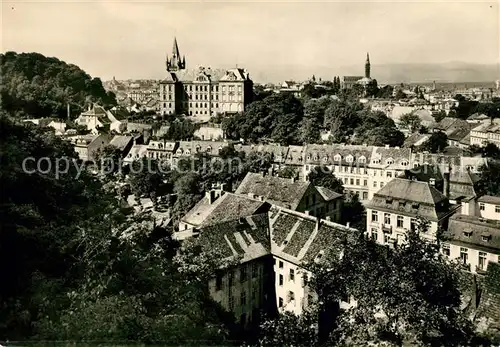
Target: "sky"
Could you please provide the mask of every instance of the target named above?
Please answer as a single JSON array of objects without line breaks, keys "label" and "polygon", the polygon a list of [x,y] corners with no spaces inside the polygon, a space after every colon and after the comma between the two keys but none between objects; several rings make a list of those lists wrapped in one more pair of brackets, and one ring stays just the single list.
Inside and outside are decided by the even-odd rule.
[{"label": "sky", "polygon": [[78,65],[88,73],[103,79],[160,78],[165,75],[165,54],[171,52],[173,37],[177,37],[181,54],[185,54],[188,67],[207,66],[224,68],[245,67],[256,80],[274,80],[286,73],[293,77],[309,76],[318,71],[339,75],[357,65],[362,75],[366,52],[370,52],[372,64],[430,63],[461,62],[485,64],[500,64],[500,12],[499,1],[482,2],[434,1],[372,1],[342,2],[256,1],[250,2],[228,1],[223,2],[151,1],[16,1],[2,0],[1,5],[1,51],[37,52]]}]

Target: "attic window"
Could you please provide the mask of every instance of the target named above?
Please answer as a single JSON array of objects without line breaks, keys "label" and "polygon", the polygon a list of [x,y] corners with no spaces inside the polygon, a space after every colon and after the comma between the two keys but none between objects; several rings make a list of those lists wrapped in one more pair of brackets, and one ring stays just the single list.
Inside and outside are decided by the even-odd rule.
[{"label": "attic window", "polygon": [[406,206],[406,202],[402,201],[399,202],[399,207],[402,208],[404,208]]},{"label": "attic window", "polygon": [[309,154],[307,157],[307,160],[310,160],[311,158],[311,156]]},{"label": "attic window", "polygon": [[386,204],[392,204],[393,200],[394,199],[386,199]]},{"label": "attic window", "polygon": [[464,231],[463,233],[465,237],[466,237],[470,238],[472,235],[472,231]]},{"label": "attic window", "polygon": [[413,209],[418,209],[419,208],[419,204],[417,203],[413,203],[412,206]]},{"label": "attic window", "polygon": [[335,155],[334,160],[336,161],[340,161],[341,160],[341,156],[339,155]]},{"label": "attic window", "polygon": [[365,163],[366,162],[366,158],[363,156],[359,158],[358,161],[360,163]]},{"label": "attic window", "polygon": [[352,155],[348,155],[346,158],[346,162],[353,162],[354,159]]},{"label": "attic window", "polygon": [[207,147],[206,152],[209,153],[211,152],[211,147],[209,147],[211,146]]},{"label": "attic window", "polygon": [[391,158],[390,158],[386,160],[386,164],[389,165],[393,164],[394,162],[395,161]]},{"label": "attic window", "polygon": [[406,167],[407,166],[409,165],[408,161],[403,161],[402,160],[401,165]]},{"label": "attic window", "polygon": [[319,160],[318,159],[317,155],[315,155],[314,158],[315,161]]},{"label": "attic window", "polygon": [[491,238],[491,235],[486,233],[483,233],[481,236],[483,242],[489,242]]},{"label": "attic window", "polygon": [[328,156],[324,156],[323,159],[324,162],[327,162],[328,160]]},{"label": "attic window", "polygon": [[373,162],[371,163],[376,164],[380,164],[380,160],[379,159],[375,159],[371,161]]}]

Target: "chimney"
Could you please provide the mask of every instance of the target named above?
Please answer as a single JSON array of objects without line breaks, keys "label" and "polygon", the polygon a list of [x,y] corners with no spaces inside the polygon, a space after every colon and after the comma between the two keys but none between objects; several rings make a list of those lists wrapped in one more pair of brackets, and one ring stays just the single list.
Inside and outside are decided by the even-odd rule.
[{"label": "chimney", "polygon": [[209,190],[211,191],[206,192],[206,196],[208,200],[208,203],[211,204],[216,200],[215,193],[215,191],[213,190]]},{"label": "chimney", "polygon": [[347,228],[350,228],[350,222],[347,222],[346,225]]},{"label": "chimney", "polygon": [[443,186],[443,194],[447,197],[449,198],[450,194],[450,173],[448,168],[443,174],[444,181]]},{"label": "chimney", "polygon": [[386,143],[385,148],[389,148],[391,147],[387,144]]},{"label": "chimney", "polygon": [[310,211],[308,210],[307,209],[304,213],[307,215],[310,215]]},{"label": "chimney", "polygon": [[295,181],[295,177],[291,177],[291,182],[294,183]]}]

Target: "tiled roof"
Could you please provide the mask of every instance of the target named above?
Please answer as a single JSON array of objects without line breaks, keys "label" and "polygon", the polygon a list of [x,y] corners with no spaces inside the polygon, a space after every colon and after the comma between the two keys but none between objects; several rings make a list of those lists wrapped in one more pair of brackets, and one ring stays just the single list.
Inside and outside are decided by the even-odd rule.
[{"label": "tiled roof", "polygon": [[460,128],[455,130],[448,135],[448,139],[456,141],[460,141],[464,139],[467,135],[470,135],[470,129],[468,128]]},{"label": "tiled roof", "polygon": [[446,117],[441,120],[441,121],[434,125],[434,129],[439,130],[445,131],[446,130],[454,124],[457,120],[457,118],[447,117]]},{"label": "tiled roof", "polygon": [[343,195],[329,189],[325,187],[317,186],[316,187],[317,191],[319,192],[326,201],[329,201],[342,197]]},{"label": "tiled roof", "polygon": [[88,116],[101,116],[101,117],[106,115],[106,110],[101,106],[97,105],[93,105],[93,106],[90,110],[84,111],[86,112],[81,113],[81,115]]},{"label": "tiled roof", "polygon": [[161,141],[150,141],[148,145],[148,148],[154,150],[162,150],[172,152],[174,152],[177,147],[177,142]]},{"label": "tiled roof", "polygon": [[273,176],[264,176],[261,174],[249,172],[245,177],[236,190],[236,194],[248,195],[250,193],[260,197],[264,197],[266,201],[279,206],[295,210],[302,199],[306,191],[311,184],[310,182],[298,181],[299,180],[293,182],[289,179],[281,178]]},{"label": "tiled roof", "polygon": [[182,219],[183,222],[199,227],[218,223],[239,217],[244,217],[267,211],[269,209],[269,205],[264,202],[238,195],[226,192],[222,196],[217,198],[210,205],[208,196],[206,196],[195,205]]},{"label": "tiled roof", "polygon": [[421,109],[419,110],[415,110],[413,113],[413,114],[418,116],[421,121],[428,122],[434,122],[434,118],[429,110]]},{"label": "tiled roof", "polygon": [[270,254],[269,233],[269,221],[267,213],[228,220],[201,228],[200,233],[196,241],[199,245],[208,250],[219,249],[223,254],[227,258],[238,256],[242,257],[241,262],[248,261]]},{"label": "tiled roof", "polygon": [[113,146],[119,148],[117,149],[123,150],[128,146],[132,140],[133,142],[133,138],[132,136],[116,135],[115,135],[109,144]]},{"label": "tiled roof", "polygon": [[[341,159],[340,162],[349,165],[359,163],[369,163],[374,146],[354,145],[344,145],[340,144],[324,145],[312,144],[305,146],[305,161],[307,164],[322,165],[327,165],[338,164],[339,162],[335,160],[335,156],[340,155]],[[353,160],[352,162],[345,160],[351,155]]]},{"label": "tiled roof", "polygon": [[497,333],[500,329],[500,263],[489,262],[486,275],[484,281],[484,289],[482,293],[478,309],[478,316],[482,318],[486,321],[486,328]]},{"label": "tiled roof", "polygon": [[414,133],[407,138],[405,139],[403,147],[409,148],[415,145],[418,145],[422,143],[427,140],[430,136],[431,135],[426,134]]},{"label": "tiled roof", "polygon": [[147,150],[147,145],[133,145],[125,158],[126,161],[130,161],[137,160],[141,158],[146,156]]},{"label": "tiled roof", "polygon": [[483,195],[477,200],[480,202],[491,204],[500,205],[500,197],[488,195]]},{"label": "tiled roof", "polygon": [[448,230],[443,234],[449,241],[448,242],[462,245],[466,245],[482,251],[485,251],[496,254],[500,254],[500,221],[489,220],[481,219],[480,217],[457,214],[451,217],[449,221]]},{"label": "tiled roof", "polygon": [[292,145],[288,147],[288,151],[287,156],[285,160],[285,164],[292,165],[302,165],[304,160],[305,146],[300,146]]},{"label": "tiled roof", "polygon": [[353,233],[353,229],[350,229],[342,225],[323,220],[319,220],[312,216],[286,209],[281,209],[270,219],[271,235],[271,250],[272,254],[298,265],[305,263],[312,262],[323,254],[327,256],[328,252],[332,251],[339,242],[349,235]]},{"label": "tiled roof", "polygon": [[394,178],[376,193],[373,198],[366,207],[376,210],[385,211],[398,211],[398,213],[413,216],[420,216],[436,222],[450,212],[448,205],[448,199],[439,191],[425,182],[416,181],[398,178]]}]

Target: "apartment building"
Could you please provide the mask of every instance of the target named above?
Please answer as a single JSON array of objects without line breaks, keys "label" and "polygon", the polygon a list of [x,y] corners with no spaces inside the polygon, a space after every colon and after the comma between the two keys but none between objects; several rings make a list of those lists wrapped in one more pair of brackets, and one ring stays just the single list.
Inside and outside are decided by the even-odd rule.
[{"label": "apartment building", "polygon": [[470,145],[474,145],[483,146],[487,145],[488,143],[492,143],[496,145],[496,146],[500,146],[500,123],[498,119],[487,121],[478,125],[471,130],[470,135]]},{"label": "apartment building", "polygon": [[299,315],[313,302],[317,299],[314,289],[309,286],[306,280],[311,278],[312,273],[306,269],[308,264],[332,257],[341,256],[339,252],[340,245],[347,235],[354,230],[327,220],[323,220],[298,212],[280,208],[270,212],[271,250],[273,257],[273,262],[275,286],[276,305],[281,312],[288,311]]},{"label": "apartment building", "polygon": [[392,245],[405,242],[406,234],[409,230],[416,231],[418,226],[418,218],[423,218],[429,221],[429,228],[425,234],[420,234],[423,238],[431,241],[435,240],[438,229],[442,228],[446,229],[448,218],[457,208],[450,205],[447,197],[431,185],[425,182],[398,178],[394,178],[374,195],[373,199],[366,205],[367,221],[367,233],[371,237],[378,243],[384,245]]},{"label": "apartment building", "polygon": [[273,205],[309,214],[309,215],[324,218],[328,217],[333,221],[337,222],[341,220],[342,200],[342,195],[332,191],[324,187],[315,187],[310,181],[301,181],[294,179],[289,179],[268,175],[250,172],[245,177],[236,190],[235,194],[246,195],[252,198],[261,199],[268,202]]},{"label": "apartment building", "polygon": [[451,260],[457,260],[461,263],[465,270],[475,274],[485,274],[489,263],[500,263],[500,198],[486,195],[478,198],[462,202],[460,212],[452,217],[450,219],[448,228],[444,235],[446,241],[441,244],[441,252]]}]

